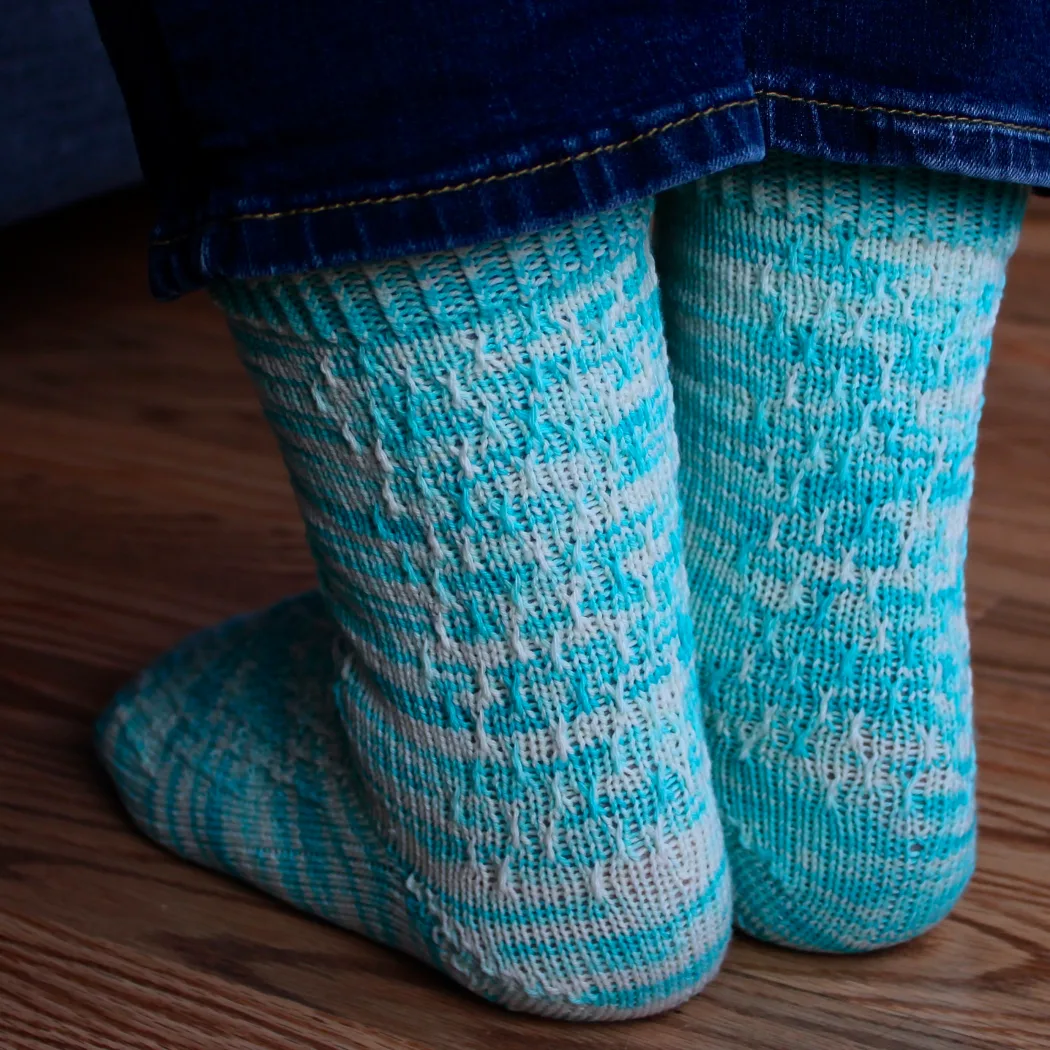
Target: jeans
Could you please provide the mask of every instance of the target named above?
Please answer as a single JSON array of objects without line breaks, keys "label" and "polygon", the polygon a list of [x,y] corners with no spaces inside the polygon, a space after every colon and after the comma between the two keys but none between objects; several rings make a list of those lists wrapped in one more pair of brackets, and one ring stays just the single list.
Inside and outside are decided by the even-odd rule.
[{"label": "jeans", "polygon": [[1050,6],[1038,0],[911,0],[532,0],[405,0],[364,4],[351,0],[93,0],[96,16],[126,98],[145,173],[159,205],[150,252],[150,280],[156,295],[171,298],[218,277],[264,276],[370,261],[491,240],[613,207],[737,164],[759,161],[770,148],[847,162],[924,167],[989,179],[1050,186]]}]

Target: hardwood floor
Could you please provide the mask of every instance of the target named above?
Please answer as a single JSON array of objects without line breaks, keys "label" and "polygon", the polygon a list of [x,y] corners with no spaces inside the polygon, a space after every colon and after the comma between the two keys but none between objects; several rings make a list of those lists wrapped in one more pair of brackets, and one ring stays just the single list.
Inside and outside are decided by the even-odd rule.
[{"label": "hardwood floor", "polygon": [[1050,203],[1034,201],[1002,311],[982,433],[969,565],[981,771],[981,850],[978,875],[955,915],[917,943],[863,958],[800,955],[737,938],[722,974],[701,997],[661,1019],[616,1026],[573,1026],[510,1015],[477,1000],[420,964],[301,915],[232,881],[190,866],[147,842],[132,829],[91,757],[91,721],[124,678],[189,631],[312,584],[311,568],[285,474],[219,316],[201,293],[164,306],[148,299],[144,274],[145,203],[128,193],[0,234],[0,1046],[1,1050],[278,1048],[595,1049],[918,1050],[1050,1047]]}]

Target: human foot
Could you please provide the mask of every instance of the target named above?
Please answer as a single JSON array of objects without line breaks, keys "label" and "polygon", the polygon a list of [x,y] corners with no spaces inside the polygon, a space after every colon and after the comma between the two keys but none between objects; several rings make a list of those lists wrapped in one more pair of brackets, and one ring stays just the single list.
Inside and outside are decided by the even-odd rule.
[{"label": "human foot", "polygon": [[101,750],[132,812],[151,835],[192,859],[233,872],[318,914],[422,956],[470,988],[512,1008],[576,1019],[630,1018],[669,1008],[696,992],[716,971],[728,938],[729,886],[697,705],[675,478],[677,461],[669,383],[648,236],[649,207],[637,206],[504,243],[377,266],[293,278],[231,283],[218,291],[290,470],[332,619],[325,622],[314,598],[285,605],[188,643],[121,696],[103,724]]},{"label": "human foot", "polygon": [[971,690],[963,573],[974,448],[992,328],[1024,206],[1025,189],[921,171],[888,171],[776,156],[663,195],[656,210],[658,255],[682,461],[682,498],[702,701],[734,883],[736,919],[748,933],[800,948],[852,952],[912,938],[948,913],[968,881],[974,862],[975,817]]}]

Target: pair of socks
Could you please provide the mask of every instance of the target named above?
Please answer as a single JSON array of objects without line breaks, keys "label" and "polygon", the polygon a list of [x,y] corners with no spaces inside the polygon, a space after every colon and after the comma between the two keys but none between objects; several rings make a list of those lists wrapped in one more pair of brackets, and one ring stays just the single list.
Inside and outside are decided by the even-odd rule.
[{"label": "pair of socks", "polygon": [[152,837],[192,860],[238,876],[304,909],[432,963],[478,994],[514,1009],[585,1021],[643,1016],[684,1002],[716,973],[733,921],[768,941],[818,950],[856,951],[908,940],[948,913],[972,871],[975,821],[969,666],[962,577],[974,444],[991,330],[1024,205],[1022,189],[926,172],[895,172],[776,157],[668,193],[658,200],[653,261],[650,202],[484,246],[345,270],[220,284],[215,290],[281,445],[319,572],[320,590],[194,636],[121,692],[99,723],[98,748],[133,818]]}]

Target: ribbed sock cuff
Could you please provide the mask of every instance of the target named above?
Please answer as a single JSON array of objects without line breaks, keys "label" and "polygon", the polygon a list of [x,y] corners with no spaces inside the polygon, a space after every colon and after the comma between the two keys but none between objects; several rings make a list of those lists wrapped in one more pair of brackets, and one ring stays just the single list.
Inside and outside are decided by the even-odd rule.
[{"label": "ribbed sock cuff", "polygon": [[772,153],[761,164],[742,166],[693,183],[696,203],[736,211],[747,211],[762,219],[781,219],[787,224],[822,225],[830,231],[853,234],[863,238],[887,238],[899,241],[917,237],[955,247],[968,246],[983,252],[993,251],[1005,260],[1012,254],[1028,194],[1027,187],[914,168],[888,168],[844,164],[783,153]]},{"label": "ribbed sock cuff", "polygon": [[519,316],[555,296],[569,294],[581,278],[593,279],[644,248],[653,206],[648,200],[539,231],[481,245],[368,265],[356,264],[345,268],[266,278],[215,282],[209,290],[232,324],[261,327],[312,342],[383,342],[449,332],[491,320],[512,311]]}]

